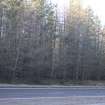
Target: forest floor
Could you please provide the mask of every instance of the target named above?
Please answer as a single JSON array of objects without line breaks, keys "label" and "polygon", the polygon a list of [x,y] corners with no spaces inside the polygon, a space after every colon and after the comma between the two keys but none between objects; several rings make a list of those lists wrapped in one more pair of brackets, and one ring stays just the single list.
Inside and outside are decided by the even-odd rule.
[{"label": "forest floor", "polygon": [[0,84],[0,88],[82,88],[80,87],[85,88],[97,88],[95,89],[100,88],[105,88],[105,85],[33,85],[19,84]]},{"label": "forest floor", "polygon": [[104,87],[105,89],[105,81],[80,81],[74,82],[76,81],[72,82],[74,81],[70,82],[72,81],[68,82],[63,83],[65,84],[56,83],[46,84],[38,84],[40,85],[34,84],[18,84],[20,83],[16,84],[18,83],[12,84],[4,83],[0,83],[0,88],[16,88],[14,87],[19,88],[19,87],[22,88],[41,88],[39,87],[44,88],[55,88],[59,87],[57,88],[62,87],[62,88],[65,87],[65,88],[72,87],[77,87],[78,88],[82,86],[83,87],[92,87],[90,88],[95,87]]}]

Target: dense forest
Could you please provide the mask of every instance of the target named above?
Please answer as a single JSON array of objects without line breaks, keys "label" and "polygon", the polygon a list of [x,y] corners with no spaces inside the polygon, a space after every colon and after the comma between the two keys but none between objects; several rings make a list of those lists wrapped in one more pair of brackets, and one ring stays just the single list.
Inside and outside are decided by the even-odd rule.
[{"label": "dense forest", "polygon": [[5,83],[42,83],[42,81],[46,81],[46,82],[51,80],[56,81],[67,81],[72,80],[76,81],[93,80],[105,80],[105,28],[102,26],[98,16],[95,16],[91,8],[84,9],[81,7],[80,0],[70,0],[70,7],[63,13],[62,18],[59,14],[59,11],[57,10],[57,6],[51,3],[50,0],[0,0],[0,82]]}]

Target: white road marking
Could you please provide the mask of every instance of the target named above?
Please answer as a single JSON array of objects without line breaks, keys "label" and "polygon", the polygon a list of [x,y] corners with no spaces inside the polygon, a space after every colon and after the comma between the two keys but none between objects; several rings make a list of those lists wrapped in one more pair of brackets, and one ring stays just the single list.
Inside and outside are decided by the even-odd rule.
[{"label": "white road marking", "polygon": [[90,105],[105,105],[105,103],[99,103],[97,104],[87,104]]},{"label": "white road marking", "polygon": [[[13,100],[27,100],[40,99],[63,99],[67,98],[65,99],[70,98],[105,98],[105,96],[70,96],[66,97],[39,97],[25,98],[0,98],[0,101]],[[94,104],[93,103],[93,105],[94,105]],[[104,103],[104,105],[105,105],[105,104]]]}]

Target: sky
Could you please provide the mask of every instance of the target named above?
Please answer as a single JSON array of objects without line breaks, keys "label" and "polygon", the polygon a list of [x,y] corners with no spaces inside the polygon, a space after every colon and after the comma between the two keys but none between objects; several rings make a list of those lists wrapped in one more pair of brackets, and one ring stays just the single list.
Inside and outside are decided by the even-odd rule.
[{"label": "sky", "polygon": [[82,0],[82,2],[81,2],[83,7],[86,8],[87,6],[91,7],[95,14],[96,15],[98,16],[101,21],[102,24],[105,25],[105,0]]},{"label": "sky", "polygon": [[[91,7],[94,12],[94,14],[98,16],[101,21],[102,25],[105,25],[105,0],[81,0],[81,3],[83,7],[84,8],[89,7],[87,6]],[[69,3],[69,0],[51,0],[52,2],[58,5],[58,7],[61,11],[64,10],[64,7],[68,7]]]}]

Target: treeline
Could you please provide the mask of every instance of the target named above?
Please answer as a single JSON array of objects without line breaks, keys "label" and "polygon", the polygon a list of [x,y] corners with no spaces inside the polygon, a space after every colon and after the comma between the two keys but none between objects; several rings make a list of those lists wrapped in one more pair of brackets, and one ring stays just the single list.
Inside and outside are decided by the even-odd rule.
[{"label": "treeline", "polygon": [[71,0],[70,6],[69,10],[64,13],[60,18],[56,8],[58,8],[46,0],[34,0],[26,2],[26,0],[0,0],[0,82],[15,83],[40,83],[44,80],[48,81],[51,80],[65,81],[74,80],[78,81],[79,80],[104,80],[105,78],[105,30],[102,26],[97,16],[94,15],[93,11],[89,8],[83,9],[80,4],[80,0],[75,3]]}]

